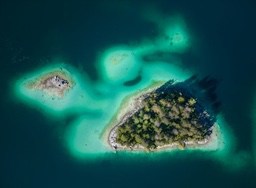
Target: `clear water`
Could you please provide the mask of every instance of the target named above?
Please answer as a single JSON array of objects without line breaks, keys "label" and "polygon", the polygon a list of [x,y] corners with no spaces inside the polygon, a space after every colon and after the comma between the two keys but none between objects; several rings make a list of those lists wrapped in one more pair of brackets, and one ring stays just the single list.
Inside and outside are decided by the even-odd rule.
[{"label": "clear water", "polygon": [[[216,1],[212,3],[183,1],[176,2],[164,1],[151,2],[145,1],[125,1],[121,3],[113,0],[102,3],[51,1],[34,2],[6,1],[1,1],[0,12],[1,27],[0,34],[0,54],[1,62],[0,77],[2,81],[1,98],[1,120],[0,141],[1,145],[0,166],[0,187],[132,187],[170,187],[174,186],[185,187],[205,186],[210,187],[255,187],[255,150],[255,121],[256,79],[255,36],[256,30],[254,4],[248,1],[236,1],[230,2]],[[61,118],[47,115],[43,109],[25,105],[23,102],[13,99],[13,83],[24,74],[44,67],[56,59],[60,59],[70,64],[83,74],[89,75],[89,79],[96,82],[100,78],[97,62],[105,50],[112,46],[125,44],[137,46],[144,39],[157,37],[159,29],[150,19],[156,18],[158,24],[165,23],[165,19],[172,18],[178,15],[185,19],[187,30],[193,37],[190,49],[186,52],[176,52],[169,55],[155,55],[148,57],[149,61],[163,61],[171,63],[175,60],[179,66],[203,76],[209,75],[220,80],[218,95],[222,103],[221,111],[236,142],[227,158],[213,157],[214,153],[193,153],[189,152],[165,153],[160,155],[148,154],[135,155],[128,153],[105,154],[91,160],[75,157],[69,149],[66,139],[71,126],[81,116],[76,114],[66,115]]]}]

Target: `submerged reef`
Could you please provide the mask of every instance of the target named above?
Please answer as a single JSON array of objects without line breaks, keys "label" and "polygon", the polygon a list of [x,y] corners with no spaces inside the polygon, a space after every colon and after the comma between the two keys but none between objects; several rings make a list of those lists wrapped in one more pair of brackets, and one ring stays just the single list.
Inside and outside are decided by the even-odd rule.
[{"label": "submerged reef", "polygon": [[119,46],[108,49],[104,52],[99,63],[99,68],[100,74],[103,80],[108,83],[116,85],[117,84],[122,84],[125,82],[133,80],[138,76],[141,68],[141,63],[137,57],[133,49],[125,46]]},{"label": "submerged reef", "polygon": [[115,149],[135,149],[154,150],[169,147],[177,147],[181,149],[191,145],[193,146],[205,144],[210,140],[216,120],[216,109],[212,104],[217,103],[217,101],[210,101],[207,92],[210,88],[211,93],[216,86],[215,81],[211,81],[212,87],[203,84],[206,82],[210,83],[210,79],[206,78],[199,81],[196,77],[192,77],[184,82],[175,82],[171,80],[167,82],[160,87],[150,92],[142,94],[136,101],[136,105],[133,110],[125,114],[121,121],[111,131],[109,135],[109,144]]}]

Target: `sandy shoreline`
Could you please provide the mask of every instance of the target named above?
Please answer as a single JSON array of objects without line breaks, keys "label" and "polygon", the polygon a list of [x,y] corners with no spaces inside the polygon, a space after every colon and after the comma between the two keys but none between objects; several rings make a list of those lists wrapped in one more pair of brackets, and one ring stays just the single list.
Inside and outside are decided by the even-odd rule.
[{"label": "sandy shoreline", "polygon": [[[177,150],[195,149],[212,150],[216,150],[219,148],[218,143],[220,132],[219,126],[217,124],[213,126],[213,127],[211,136],[209,138],[202,141],[199,141],[196,143],[189,141],[191,142],[185,142],[186,147],[181,146],[179,143],[174,142],[174,143],[162,146],[158,146],[156,149],[152,150],[150,150],[151,152],[164,151]],[[123,146],[115,142],[115,129],[117,129],[117,127],[116,127],[111,131],[108,142],[113,150],[117,150],[133,151],[149,151],[139,145],[132,147],[134,148]]]}]

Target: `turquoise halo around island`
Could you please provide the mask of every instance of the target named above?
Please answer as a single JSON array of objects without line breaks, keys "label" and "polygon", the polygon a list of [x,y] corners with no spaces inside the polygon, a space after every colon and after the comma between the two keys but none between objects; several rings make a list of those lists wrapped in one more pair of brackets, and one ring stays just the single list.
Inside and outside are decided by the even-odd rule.
[{"label": "turquoise halo around island", "polygon": [[[81,115],[66,129],[66,144],[72,155],[81,159],[91,159],[102,156],[107,153],[115,153],[108,142],[108,134],[111,128],[109,125],[123,113],[130,105],[130,99],[143,93],[158,87],[170,80],[177,82],[182,82],[191,77],[194,73],[182,67],[180,62],[165,62],[159,61],[149,62],[142,60],[145,56],[160,52],[177,53],[184,53],[191,45],[191,39],[183,22],[179,19],[162,25],[159,37],[148,42],[144,42],[137,46],[129,46],[121,45],[112,47],[106,50],[100,57],[97,66],[99,73],[99,80],[94,82],[90,81],[86,75],[82,75],[74,68],[68,64],[57,62],[52,62],[52,64],[36,71],[22,76],[14,85],[15,97],[29,105],[43,109],[44,112],[50,115],[59,117],[74,113]],[[221,115],[217,117],[218,131],[218,135],[212,143],[204,147],[194,148],[188,149],[188,151],[200,151],[207,155],[216,157],[225,162],[234,156],[231,155],[234,147],[234,140],[226,122]],[[181,150],[174,148],[169,148],[157,152],[153,152],[152,155],[159,153],[171,153],[178,152]],[[148,155],[148,152],[121,151],[123,153]],[[138,79],[136,78],[141,77],[138,81],[130,85],[125,85],[125,83]]]},{"label": "turquoise halo around island", "polygon": [[[43,110],[43,112],[52,116],[62,116],[67,114],[80,113],[87,110],[92,111],[96,111],[102,109],[106,103],[102,100],[98,100],[94,94],[92,87],[89,81],[85,75],[81,76],[73,67],[65,63],[52,62],[52,64],[50,65],[30,73],[24,75],[20,78],[13,84],[14,86],[15,98],[25,102],[25,103]],[[71,86],[67,92],[61,91],[63,93],[58,93],[60,91],[51,89],[52,86],[46,87],[43,82],[55,76],[64,77]]]},{"label": "turquoise halo around island", "polygon": [[[115,99],[110,107],[106,109],[106,113],[97,117],[82,117],[73,124],[67,132],[67,139],[68,147],[73,155],[81,159],[91,159],[99,157],[104,154],[115,153],[108,143],[107,137],[110,129],[108,125],[122,110],[128,107],[129,103],[126,103],[126,97],[127,95],[131,97],[143,91],[143,88],[147,88],[154,87],[154,81],[161,81],[165,82],[171,79],[178,81],[183,81],[187,79],[191,76],[190,72],[186,71],[175,65],[157,62],[159,63],[144,64],[142,72],[142,80],[150,80],[147,82],[143,82],[145,85],[138,84],[140,89],[132,92],[127,92],[124,88],[123,92],[120,88],[119,94],[116,94]],[[229,165],[230,160],[226,160],[235,156],[229,155],[232,153],[234,145],[234,140],[223,117],[219,115],[217,122],[219,129],[218,135],[213,142],[205,147],[192,148],[187,151],[194,152],[202,151],[205,157],[212,157],[217,158],[224,163],[228,163]],[[185,152],[178,149],[174,149],[170,148],[156,153],[165,153],[165,154],[177,152]],[[128,152],[127,150],[120,153],[126,153],[130,155],[132,153],[135,155],[141,156],[144,152],[137,151]],[[147,151],[144,155],[148,155]],[[210,155],[206,154],[210,151]]]}]

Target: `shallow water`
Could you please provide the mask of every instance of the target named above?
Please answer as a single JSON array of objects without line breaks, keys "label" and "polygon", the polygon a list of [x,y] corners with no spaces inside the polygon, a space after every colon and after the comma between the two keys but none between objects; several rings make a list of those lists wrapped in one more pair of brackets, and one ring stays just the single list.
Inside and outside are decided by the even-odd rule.
[{"label": "shallow water", "polygon": [[[1,2],[0,11],[2,25],[0,33],[0,57],[1,62],[0,77],[2,81],[1,98],[1,124],[0,187],[132,187],[168,187],[172,186],[189,187],[201,186],[214,187],[255,187],[255,139],[252,133],[256,126],[253,122],[253,104],[256,88],[256,59],[254,54],[256,38],[255,12],[253,2],[236,0],[231,3],[216,1],[211,3],[186,1],[172,2],[161,0],[156,3],[145,1],[126,1],[119,3],[113,0],[102,3],[88,3],[82,2],[72,3],[63,1],[21,2],[9,1]],[[156,16],[162,15],[163,20],[158,19],[160,24],[166,19],[178,15],[185,19],[188,31],[193,37],[191,49],[184,53],[165,54],[148,57],[149,61],[156,61],[175,62],[179,66],[203,76],[209,75],[220,80],[218,95],[222,103],[221,111],[236,141],[236,146],[230,154],[233,159],[230,163],[217,157],[210,157],[212,153],[193,153],[189,152],[165,153],[160,155],[148,154],[135,155],[128,153],[106,154],[96,157],[92,156],[93,160],[73,157],[68,148],[66,140],[67,130],[81,115],[71,114],[61,118],[47,115],[43,109],[25,105],[22,101],[15,100],[12,92],[13,82],[26,73],[39,69],[49,64],[56,59],[60,59],[70,64],[83,74],[88,74],[91,80],[96,81],[100,78],[97,68],[97,61],[107,48],[120,44],[129,44],[137,47],[145,39],[157,37],[159,29],[148,19]]]}]

